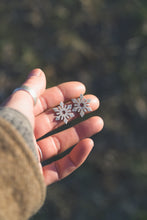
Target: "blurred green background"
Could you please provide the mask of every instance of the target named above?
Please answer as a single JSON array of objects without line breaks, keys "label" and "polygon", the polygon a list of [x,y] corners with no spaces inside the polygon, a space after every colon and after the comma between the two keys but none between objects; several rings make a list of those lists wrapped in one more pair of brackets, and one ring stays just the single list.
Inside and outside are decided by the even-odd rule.
[{"label": "blurred green background", "polygon": [[95,113],[104,118],[105,124],[104,130],[99,134],[94,136],[95,147],[88,159],[83,166],[70,176],[64,180],[48,187],[48,191],[46,201],[42,208],[31,220],[47,220],[47,219],[58,220],[147,220],[147,214],[147,112],[147,25],[147,0],[64,0],[60,1],[56,0],[11,0],[0,0],[0,101],[4,100],[12,91],[15,87],[22,83],[31,69],[38,67],[42,68],[46,74],[48,83],[48,87],[70,80],[78,80],[83,82],[87,87],[87,93],[93,93],[99,97],[101,104],[100,109]]}]

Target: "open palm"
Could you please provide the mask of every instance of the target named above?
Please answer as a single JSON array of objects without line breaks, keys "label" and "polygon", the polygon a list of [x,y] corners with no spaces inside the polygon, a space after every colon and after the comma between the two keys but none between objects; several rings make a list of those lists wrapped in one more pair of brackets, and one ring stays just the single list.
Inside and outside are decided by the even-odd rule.
[{"label": "open palm", "polygon": [[[34,141],[37,148],[37,143],[42,151],[42,158],[39,160],[46,160],[65,151],[74,145],[75,146],[70,153],[61,159],[60,159],[42,167],[42,169],[46,185],[48,185],[61,179],[65,177],[71,173],[79,167],[85,160],[89,154],[93,147],[94,143],[90,137],[100,131],[103,127],[103,121],[100,117],[96,116],[90,118],[74,126],[54,134],[38,141],[37,140],[44,135],[49,132],[63,125],[64,122],[59,120],[55,120],[55,113],[53,110],[53,108],[59,105],[61,101],[65,103],[67,102],[71,102],[71,99],[76,98],[85,93],[85,87],[82,83],[78,82],[67,82],[51,88],[45,89],[46,85],[46,81],[44,73],[39,69],[35,69],[31,74],[24,84],[34,89],[38,96],[38,100],[36,106],[34,106],[30,95],[29,95],[24,91],[19,91],[13,94],[9,99],[6,105],[7,106],[14,108],[26,115],[30,122],[34,130]],[[93,112],[95,110],[99,107],[99,101],[96,96],[90,95],[83,96],[87,99],[91,99],[90,106]],[[78,117],[78,115],[74,117]]]}]

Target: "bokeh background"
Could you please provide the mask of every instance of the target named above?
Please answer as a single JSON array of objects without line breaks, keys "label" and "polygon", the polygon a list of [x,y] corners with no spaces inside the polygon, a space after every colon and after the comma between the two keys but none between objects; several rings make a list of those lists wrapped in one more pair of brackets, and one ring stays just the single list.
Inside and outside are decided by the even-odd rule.
[{"label": "bokeh background", "polygon": [[143,220],[147,220],[147,114],[147,12],[147,0],[61,0],[63,1],[55,0],[0,0],[0,100],[1,102],[11,93],[14,88],[22,83],[31,69],[38,67],[42,68],[46,74],[48,83],[48,87],[70,80],[78,80],[83,82],[87,87],[87,93],[92,93],[98,96],[101,102],[101,108],[95,113],[104,118],[105,124],[104,130],[99,134],[94,136],[95,147],[85,164],[69,177],[62,181],[48,187],[47,197],[43,208],[30,220],[45,220],[49,219],[56,220]]}]

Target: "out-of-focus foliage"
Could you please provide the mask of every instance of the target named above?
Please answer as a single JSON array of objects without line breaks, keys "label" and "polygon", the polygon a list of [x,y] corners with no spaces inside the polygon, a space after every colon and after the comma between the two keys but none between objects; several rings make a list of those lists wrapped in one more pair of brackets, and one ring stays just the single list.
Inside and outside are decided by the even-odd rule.
[{"label": "out-of-focus foliage", "polygon": [[37,67],[41,67],[46,74],[49,86],[69,80],[79,80],[86,84],[88,91],[94,93],[100,98],[101,104],[100,110],[95,113],[103,116],[105,123],[104,131],[94,137],[95,143],[95,148],[85,164],[75,173],[61,182],[53,185],[48,188],[48,195],[44,206],[37,215],[32,218],[32,220],[44,219],[63,220],[95,220],[99,219],[104,220],[147,220],[147,214],[147,143],[146,139],[147,125],[147,64],[146,60],[147,54],[147,0],[64,0],[60,1],[56,0],[23,0],[19,1],[15,0],[0,0],[0,100],[2,101],[10,92],[14,87],[19,85],[23,81],[30,70]]}]

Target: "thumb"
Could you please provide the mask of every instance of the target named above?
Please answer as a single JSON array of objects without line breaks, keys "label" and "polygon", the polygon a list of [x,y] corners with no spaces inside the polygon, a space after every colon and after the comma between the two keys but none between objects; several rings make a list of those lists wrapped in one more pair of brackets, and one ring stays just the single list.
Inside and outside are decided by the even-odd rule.
[{"label": "thumb", "polygon": [[[19,90],[17,91],[11,95],[5,105],[6,106],[13,108],[19,111],[25,115],[30,121],[33,126],[33,117],[34,101],[30,94],[27,92],[23,90]],[[36,93],[37,98],[44,92],[46,85],[46,78],[44,72],[40,69],[34,69],[29,75],[25,82],[22,84],[29,87]]]},{"label": "thumb", "polygon": [[37,96],[38,97],[43,93],[46,87],[46,80],[44,72],[40,69],[34,69],[28,76],[27,80],[25,81],[23,85],[30,87],[32,89],[33,89]]}]

